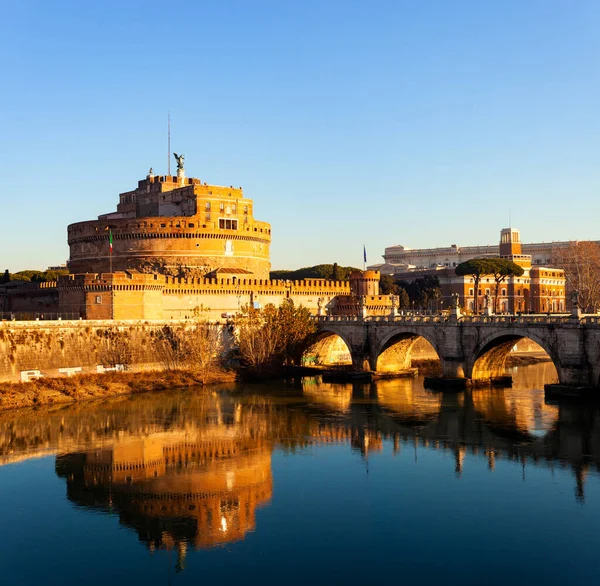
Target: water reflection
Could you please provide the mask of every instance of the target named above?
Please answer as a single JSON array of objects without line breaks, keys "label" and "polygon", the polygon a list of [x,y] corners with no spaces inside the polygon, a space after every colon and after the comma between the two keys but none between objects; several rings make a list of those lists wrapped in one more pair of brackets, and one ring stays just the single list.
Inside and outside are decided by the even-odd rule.
[{"label": "water reflection", "polygon": [[56,471],[59,476],[66,478],[68,499],[76,504],[118,514],[121,523],[136,530],[140,539],[151,549],[177,549],[179,553],[179,568],[183,567],[186,548],[189,543],[197,548],[217,545],[242,539],[247,532],[255,529],[255,509],[268,502],[272,496],[271,449],[263,440],[241,430],[235,430],[231,437],[226,436],[227,427],[218,427],[206,433],[175,432],[139,439],[117,440],[111,447],[57,456]]},{"label": "water reflection", "polygon": [[544,374],[544,365],[521,368],[515,374],[515,387],[508,389],[478,389],[466,392],[436,392],[423,389],[422,381],[402,379],[380,381],[374,384],[322,384],[318,378],[244,388],[232,385],[208,391],[200,389],[121,398],[109,401],[34,411],[26,410],[0,413],[0,459],[3,464],[56,453],[56,474],[65,481],[67,498],[75,505],[117,515],[121,523],[136,532],[149,549],[176,550],[183,569],[187,547],[206,548],[237,541],[256,528],[256,509],[269,504],[273,496],[272,455],[274,449],[295,450],[313,444],[344,444],[367,460],[372,452],[390,449],[395,455],[410,449],[418,461],[420,450],[441,450],[453,455],[455,475],[463,474],[466,454],[478,455],[483,465],[493,471],[499,458],[519,462],[525,475],[528,466],[568,467],[573,471],[575,498],[584,499],[586,475],[600,469],[600,413],[598,407],[574,404],[546,405],[542,391],[532,387]]}]

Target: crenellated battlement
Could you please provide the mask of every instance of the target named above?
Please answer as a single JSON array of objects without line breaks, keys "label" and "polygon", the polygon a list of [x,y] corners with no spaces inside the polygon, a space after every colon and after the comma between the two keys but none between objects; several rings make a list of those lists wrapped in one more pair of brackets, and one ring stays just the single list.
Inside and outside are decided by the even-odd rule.
[{"label": "crenellated battlement", "polygon": [[[268,304],[280,305],[286,298],[305,306],[315,315],[333,300],[345,300],[350,294],[350,283],[346,281],[335,281],[320,279],[310,279],[294,281],[231,277],[222,278],[170,277],[156,273],[150,274],[130,270],[111,273],[95,273],[71,274],[59,277],[58,282],[40,283],[29,283],[13,288],[5,294],[5,311],[43,311],[47,313],[77,315],[85,319],[183,319],[194,317],[195,308],[202,308],[210,319],[221,319],[223,314],[233,314],[240,310],[241,306],[250,303],[257,307],[263,307]],[[23,306],[23,300],[29,300],[37,306],[31,308]],[[44,295],[44,306],[39,295]]]}]

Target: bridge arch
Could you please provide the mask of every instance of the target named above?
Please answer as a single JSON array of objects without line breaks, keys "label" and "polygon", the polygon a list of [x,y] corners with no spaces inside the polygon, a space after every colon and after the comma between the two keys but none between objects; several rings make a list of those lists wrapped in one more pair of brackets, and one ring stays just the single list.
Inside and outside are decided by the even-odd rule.
[{"label": "bridge arch", "polygon": [[324,329],[320,329],[315,342],[305,351],[302,362],[306,365],[318,364],[323,365],[348,365],[352,364],[351,345],[342,332]]},{"label": "bridge arch", "polygon": [[378,345],[374,349],[372,357],[372,366],[373,370],[381,372],[395,372],[410,369],[412,362],[412,353],[415,346],[419,340],[424,340],[441,361],[442,355],[439,348],[437,339],[431,335],[427,330],[423,331],[416,328],[403,328],[388,333],[380,340]]},{"label": "bridge arch", "polygon": [[512,349],[517,342],[524,339],[528,339],[534,342],[544,350],[552,362],[560,380],[560,359],[551,343],[534,331],[514,329],[509,330],[497,331],[486,336],[476,345],[471,357],[467,358],[467,368],[466,373],[467,377],[475,380],[493,377],[500,377],[506,374],[506,360]]}]

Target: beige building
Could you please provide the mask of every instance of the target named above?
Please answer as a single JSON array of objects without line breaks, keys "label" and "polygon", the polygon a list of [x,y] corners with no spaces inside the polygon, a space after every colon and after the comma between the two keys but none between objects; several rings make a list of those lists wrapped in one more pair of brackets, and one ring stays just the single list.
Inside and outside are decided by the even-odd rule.
[{"label": "beige building", "polygon": [[[368,267],[373,270],[378,270],[383,274],[392,275],[414,269],[436,269],[452,268],[463,262],[474,258],[503,256],[498,245],[464,246],[453,244],[447,247],[413,249],[399,245],[386,247],[383,255],[384,263],[375,264]],[[559,241],[544,243],[521,243],[522,254],[529,255],[533,266],[546,266],[551,265],[559,252],[569,246],[572,242]]]}]

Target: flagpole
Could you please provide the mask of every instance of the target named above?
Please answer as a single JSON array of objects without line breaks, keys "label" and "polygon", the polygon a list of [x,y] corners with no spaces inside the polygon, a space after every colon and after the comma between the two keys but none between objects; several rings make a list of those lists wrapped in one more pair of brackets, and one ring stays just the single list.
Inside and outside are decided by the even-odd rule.
[{"label": "flagpole", "polygon": [[109,229],[109,273],[111,273],[112,275],[113,269],[112,257],[113,247],[113,238],[112,231],[113,230]]},{"label": "flagpole", "polygon": [[110,284],[110,303],[111,319],[114,319],[114,290],[113,286],[114,282],[113,271],[112,255],[113,249],[113,240],[112,229],[109,228],[109,262]]}]

